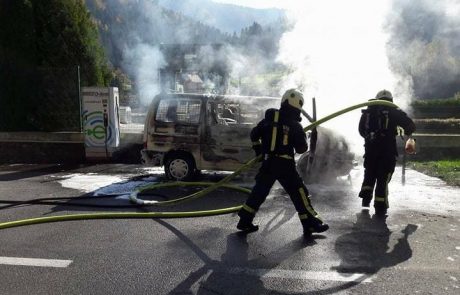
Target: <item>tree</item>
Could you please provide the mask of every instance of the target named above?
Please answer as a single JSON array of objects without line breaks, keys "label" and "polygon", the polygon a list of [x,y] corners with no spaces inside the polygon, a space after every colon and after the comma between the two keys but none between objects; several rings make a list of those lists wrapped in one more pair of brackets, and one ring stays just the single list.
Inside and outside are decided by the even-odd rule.
[{"label": "tree", "polygon": [[[110,73],[104,53],[99,41],[97,29],[91,18],[89,13],[82,1],[50,0],[45,1],[35,0],[1,0],[0,5],[1,24],[0,39],[2,57],[0,63],[2,69],[6,64],[12,73],[16,83],[2,85],[1,107],[2,117],[4,112],[11,112],[12,106],[16,111],[5,120],[0,119],[0,128],[4,130],[40,130],[53,131],[79,128],[80,123],[77,81],[77,65],[81,70],[81,84],[106,86],[110,79]],[[10,80],[6,71],[2,70],[0,74],[0,83]]]},{"label": "tree", "polygon": [[17,126],[20,130],[27,129],[30,124],[26,121],[26,114],[33,112],[32,95],[34,88],[36,76],[33,69],[36,62],[32,4],[28,1],[2,0],[0,3],[0,130],[7,130],[13,126]]}]

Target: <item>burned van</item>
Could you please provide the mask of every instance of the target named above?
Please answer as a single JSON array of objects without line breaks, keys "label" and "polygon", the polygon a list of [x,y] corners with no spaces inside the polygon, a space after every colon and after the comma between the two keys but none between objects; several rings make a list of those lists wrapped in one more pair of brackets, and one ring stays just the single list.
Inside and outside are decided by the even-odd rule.
[{"label": "burned van", "polygon": [[[192,94],[160,94],[154,98],[147,113],[144,130],[144,147],[141,153],[143,162],[148,165],[163,166],[167,177],[174,180],[187,180],[200,170],[234,171],[255,156],[249,134],[253,127],[264,117],[266,108],[279,108],[280,99],[271,97]],[[312,142],[311,131],[307,135],[310,148],[317,146],[316,151],[310,150],[298,159],[298,169],[301,176],[308,182],[316,181],[318,176],[323,179],[327,176],[333,177],[347,175],[353,167],[354,155],[350,152],[345,139],[331,130],[319,127],[317,141]],[[312,117],[305,113],[310,122]]]},{"label": "burned van", "polygon": [[160,94],[154,98],[147,113],[144,130],[144,148],[141,152],[143,162],[148,165],[163,166],[168,179],[185,180],[191,178],[198,170],[210,170],[233,171],[254,157],[252,146],[249,136],[251,129],[262,119],[267,108],[279,107],[279,98],[265,97],[252,97],[223,95],[189,94]]}]

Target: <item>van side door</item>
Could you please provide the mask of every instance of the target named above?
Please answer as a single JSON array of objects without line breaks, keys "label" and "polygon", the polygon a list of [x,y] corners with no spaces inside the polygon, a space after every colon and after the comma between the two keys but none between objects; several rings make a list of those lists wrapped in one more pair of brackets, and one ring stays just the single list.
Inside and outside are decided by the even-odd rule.
[{"label": "van side door", "polygon": [[240,102],[236,102],[219,100],[209,100],[206,105],[206,122],[204,134],[201,147],[203,169],[218,170],[235,170],[254,157],[254,153],[252,149],[252,145],[249,134],[256,122],[249,120],[245,117],[250,109]]}]

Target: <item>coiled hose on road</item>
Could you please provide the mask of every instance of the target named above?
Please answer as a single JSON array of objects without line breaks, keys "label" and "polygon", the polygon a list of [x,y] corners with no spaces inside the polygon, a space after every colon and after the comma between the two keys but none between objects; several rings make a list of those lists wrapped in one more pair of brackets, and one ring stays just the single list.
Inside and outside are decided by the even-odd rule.
[{"label": "coiled hose on road", "polygon": [[[243,171],[249,168],[261,159],[261,155],[252,159],[231,174],[216,183],[194,182],[179,182],[152,184],[138,188],[130,195],[130,201],[137,205],[164,206],[187,201],[201,197],[215,190],[220,187],[225,187],[249,193],[248,189],[226,184],[232,179]],[[103,219],[126,218],[175,218],[200,217],[227,214],[239,211],[242,206],[238,206],[212,210],[183,212],[104,212],[77,214],[62,215],[32,218],[0,223],[0,229],[43,223],[76,220]],[[140,192],[149,189],[154,189],[162,187],[179,186],[193,186],[191,185],[208,186],[202,190],[184,197],[166,201],[150,201],[142,200],[137,197]],[[382,100],[374,100],[354,105],[333,113],[310,124],[304,128],[305,133],[323,123],[343,114],[362,107],[374,105],[380,105],[398,108],[398,106],[388,101]],[[30,204],[41,204],[38,202],[30,202]],[[27,201],[20,203],[27,204]]]}]

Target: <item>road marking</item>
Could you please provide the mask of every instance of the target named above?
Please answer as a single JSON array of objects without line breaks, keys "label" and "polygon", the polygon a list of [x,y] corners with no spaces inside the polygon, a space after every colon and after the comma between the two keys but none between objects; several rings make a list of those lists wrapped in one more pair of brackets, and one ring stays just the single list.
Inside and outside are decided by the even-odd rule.
[{"label": "road marking", "polygon": [[292,270],[270,269],[259,269],[237,268],[231,268],[228,272],[235,274],[242,274],[255,276],[263,278],[273,278],[292,279],[313,280],[328,281],[351,282],[359,282],[368,283],[372,282],[373,275],[369,274],[359,273],[346,273],[330,272],[314,271]]},{"label": "road marking", "polygon": [[49,267],[64,268],[69,266],[72,262],[72,260],[67,260],[45,259],[32,258],[10,257],[4,257],[0,256],[0,264],[7,265],[15,265],[28,266]]}]

